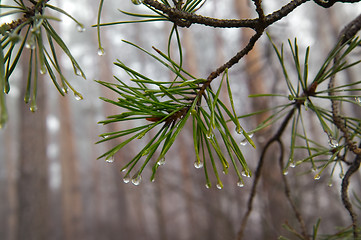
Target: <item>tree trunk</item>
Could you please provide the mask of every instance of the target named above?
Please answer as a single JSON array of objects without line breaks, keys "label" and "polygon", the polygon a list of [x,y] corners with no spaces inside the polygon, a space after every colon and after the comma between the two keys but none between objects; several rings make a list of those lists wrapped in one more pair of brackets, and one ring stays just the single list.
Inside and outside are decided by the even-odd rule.
[{"label": "tree trunk", "polygon": [[[46,132],[45,95],[43,79],[39,74],[37,96],[37,106],[38,110],[34,113],[29,110],[29,106],[25,104],[20,104],[19,149],[19,174],[17,190],[18,192],[18,234],[17,238],[21,240],[25,239],[30,240],[45,240],[49,239],[48,228],[49,219],[48,212],[49,208],[48,197],[48,164],[46,154],[47,141],[46,140]],[[23,67],[23,80],[25,80],[27,75],[27,67]],[[28,57],[23,56],[23,66],[27,66]],[[24,96],[25,85],[23,88],[21,96]]]}]

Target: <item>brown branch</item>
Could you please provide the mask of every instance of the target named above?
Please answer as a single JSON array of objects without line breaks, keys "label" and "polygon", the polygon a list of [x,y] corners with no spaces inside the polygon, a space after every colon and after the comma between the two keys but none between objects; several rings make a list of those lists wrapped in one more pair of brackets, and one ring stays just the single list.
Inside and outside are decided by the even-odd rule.
[{"label": "brown branch", "polygon": [[354,211],[352,207],[352,205],[349,199],[348,194],[349,180],[352,175],[356,172],[357,172],[360,166],[361,160],[361,155],[357,155],[354,161],[347,171],[343,179],[342,178],[341,191],[341,198],[344,206],[349,213],[350,216],[352,221],[353,235],[354,239],[358,239],[358,238],[357,225],[358,227],[357,215]]},{"label": "brown branch", "polygon": [[336,2],[351,3],[359,2],[361,0],[314,0],[314,2],[321,6],[325,8],[328,8],[334,5]]},{"label": "brown branch", "polygon": [[162,12],[168,16],[170,21],[172,21],[181,27],[189,27],[193,24],[199,24],[208,26],[212,27],[225,28],[243,28],[241,27],[251,28],[255,30],[260,27],[265,28],[275,22],[281,19],[286,16],[290,13],[296,8],[309,0],[293,0],[284,6],[279,10],[275,12],[264,17],[264,22],[263,19],[263,11],[260,5],[261,0],[254,0],[256,5],[256,10],[258,13],[260,18],[254,19],[221,19],[213,18],[182,11],[178,9],[167,6],[155,0],[143,0],[143,4],[145,4],[153,8]]},{"label": "brown branch", "polygon": [[[353,233],[354,239],[358,238],[357,226],[358,226],[357,216],[353,209],[350,201],[348,195],[349,178],[359,169],[361,160],[361,143],[358,147],[352,140],[350,135],[349,129],[345,126],[343,117],[340,115],[339,104],[335,99],[331,98],[332,116],[333,122],[338,129],[342,132],[346,143],[349,150],[356,154],[356,157],[347,171],[342,181],[341,188],[341,198],[344,206],[349,213],[352,223]],[[340,45],[345,43],[354,37],[361,28],[361,14],[352,21],[342,30],[339,38],[340,40],[338,44]],[[330,79],[328,87],[329,91],[329,96],[335,96],[335,92],[332,90],[335,85],[336,77],[334,74]],[[334,65],[338,62],[339,54],[334,57]]]},{"label": "brown branch", "polygon": [[155,0],[143,0],[143,4],[145,4],[164,13],[168,16],[170,20],[177,24],[179,26],[184,27],[188,27],[192,24],[200,24],[213,27],[234,28],[246,27],[251,28],[255,28],[258,21],[254,19],[245,19],[241,20],[237,19],[219,19],[208,17],[187,12],[174,8],[165,5]]},{"label": "brown branch", "polygon": [[2,32],[11,31],[13,30],[22,24],[26,22],[33,17],[34,17],[37,12],[42,13],[44,9],[44,5],[42,4],[46,4],[49,0],[45,0],[42,2],[44,3],[37,6],[37,2],[33,1],[30,1],[35,5],[31,7],[28,7],[24,6],[23,9],[24,14],[23,15],[21,18],[14,20],[13,21],[9,23],[5,23],[0,26],[0,29],[2,29]]},{"label": "brown branch", "polygon": [[[249,197],[248,201],[247,210],[242,220],[240,229],[237,235],[237,240],[241,240],[243,238],[243,234],[253,207],[253,201],[256,194],[256,191],[258,183],[260,179],[263,165],[265,156],[268,149],[271,145],[273,142],[277,142],[281,145],[281,137],[284,131],[292,117],[295,112],[296,106],[298,105],[295,105],[292,109],[287,115],[283,121],[280,127],[276,133],[266,144],[262,151],[260,159],[258,163],[257,168],[255,173],[255,177]],[[283,159],[283,150],[281,153]],[[281,151],[283,149],[281,146]]]},{"label": "brown branch", "polygon": [[[350,136],[349,130],[344,123],[344,119],[340,116],[339,109],[338,101],[332,98],[331,99],[332,115],[333,121],[336,126],[343,134],[347,145],[349,149],[357,155],[361,155],[361,148],[357,147],[352,140]],[[340,45],[348,41],[355,36],[355,35],[361,28],[361,14],[348,24],[341,32],[339,39],[340,39],[339,44]],[[335,85],[336,78],[335,74],[331,76],[328,87],[329,91],[329,96],[335,96],[335,92],[332,90]],[[338,54],[334,59],[334,65],[338,60]]]},{"label": "brown branch", "polygon": [[[307,231],[306,226],[303,219],[301,214],[293,200],[291,196],[291,193],[287,178],[285,174],[283,174],[283,169],[284,165],[283,160],[283,154],[281,154],[279,158],[279,162],[280,166],[281,174],[284,184],[284,189],[286,198],[287,198],[298,221],[300,225],[301,229],[301,234],[304,240],[308,240],[309,238],[308,234],[307,236]],[[281,149],[281,153],[283,153],[283,145],[281,141],[279,139],[278,141]]]},{"label": "brown branch", "polygon": [[256,7],[256,11],[258,14],[260,22],[264,22],[265,17],[263,9],[261,4],[262,2],[262,0],[253,0],[254,3]]},{"label": "brown branch", "polygon": [[[223,72],[227,69],[231,68],[234,65],[240,61],[240,59],[250,52],[253,48],[258,39],[261,37],[263,32],[256,32],[251,38],[246,46],[226,63],[217,69],[208,76],[207,80],[202,86],[197,95],[202,96],[207,88],[210,86],[211,82]],[[198,100],[199,102],[201,98],[199,96]]]},{"label": "brown branch", "polygon": [[281,19],[285,17],[295,9],[301,5],[310,0],[293,0],[284,6],[279,10],[276,11],[271,14],[267,15],[265,19],[266,25],[268,26]]}]

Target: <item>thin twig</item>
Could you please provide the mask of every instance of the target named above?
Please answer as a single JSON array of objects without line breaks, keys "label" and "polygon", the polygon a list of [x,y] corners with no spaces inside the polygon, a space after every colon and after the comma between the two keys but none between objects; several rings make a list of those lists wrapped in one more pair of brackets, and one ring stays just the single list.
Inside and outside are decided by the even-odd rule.
[{"label": "thin twig", "polygon": [[[227,69],[231,68],[234,65],[239,62],[241,58],[242,58],[252,50],[254,46],[258,39],[262,36],[262,32],[256,32],[250,39],[247,45],[239,52],[227,62],[221,66],[209,75],[206,82],[203,84],[197,95],[202,96],[207,88],[210,86],[211,82],[223,72]],[[201,100],[200,96],[198,99]]]},{"label": "thin twig", "polygon": [[[344,206],[349,213],[352,223],[353,233],[354,239],[358,239],[357,225],[358,227],[357,216],[353,209],[350,201],[348,195],[349,178],[359,169],[361,160],[361,142],[358,147],[351,139],[349,130],[344,124],[344,119],[341,117],[339,107],[338,101],[331,97],[332,116],[333,122],[338,129],[342,132],[346,143],[349,150],[356,154],[355,160],[352,163],[342,180],[341,189],[341,198]],[[347,25],[341,32],[339,39],[340,39],[339,43],[340,45],[348,41],[354,37],[357,32],[361,29],[361,14]],[[328,87],[330,89],[329,96],[335,96],[335,92],[332,90],[335,86],[336,78],[335,73],[330,79]],[[339,54],[334,58],[334,65],[338,62]]]},{"label": "thin twig", "polygon": [[[355,145],[350,136],[349,130],[344,124],[344,119],[340,115],[339,110],[339,106],[338,101],[333,98],[331,98],[332,115],[333,121],[336,126],[343,134],[348,147],[351,151],[358,155],[361,155],[361,148],[359,148]],[[357,32],[361,29],[361,14],[351,22],[341,31],[339,45],[341,45],[349,40],[354,37]],[[335,96],[335,92],[331,89],[334,89],[335,85],[336,78],[336,74],[331,76],[328,87],[330,89],[329,96]],[[334,59],[334,65],[338,61],[339,53]]]},{"label": "thin twig", "polygon": [[352,222],[353,233],[354,239],[358,239],[358,233],[357,228],[358,224],[357,217],[356,213],[353,210],[352,205],[349,199],[348,194],[349,178],[356,172],[357,172],[360,166],[361,160],[361,155],[357,155],[354,161],[347,171],[343,179],[342,178],[341,191],[341,198],[344,206],[347,210],[348,211],[351,218]]},{"label": "thin twig", "polygon": [[279,161],[281,173],[284,184],[284,189],[286,198],[287,198],[298,221],[300,225],[301,229],[301,233],[304,240],[308,240],[309,239],[304,221],[301,214],[296,205],[291,197],[291,193],[287,178],[283,172],[284,163],[283,162],[283,143],[279,140],[277,140],[279,144],[281,149],[281,153],[282,153],[279,158]]},{"label": "thin twig", "polygon": [[247,210],[241,222],[241,226],[239,231],[237,235],[237,239],[240,240],[243,238],[243,234],[253,207],[253,201],[256,194],[256,191],[258,183],[260,179],[261,174],[265,156],[268,149],[274,141],[275,142],[281,142],[281,140],[280,139],[290,120],[295,112],[296,107],[297,105],[294,106],[283,121],[280,127],[277,132],[266,144],[262,151],[260,159],[258,163],[257,168],[255,173],[255,177],[249,197]]},{"label": "thin twig", "polygon": [[[170,7],[159,2],[155,0],[143,0],[143,3],[166,14],[169,18],[173,22],[182,27],[189,27],[193,24],[199,24],[208,26],[212,27],[223,28],[243,28],[241,27],[251,28],[255,30],[260,27],[260,24],[264,28],[281,19],[286,16],[290,13],[296,8],[309,0],[291,0],[288,4],[284,5],[281,9],[275,12],[264,17],[264,21],[260,20],[259,18],[255,19],[220,19],[208,17],[187,12],[174,8]],[[255,0],[256,2],[260,2],[259,0]]]}]

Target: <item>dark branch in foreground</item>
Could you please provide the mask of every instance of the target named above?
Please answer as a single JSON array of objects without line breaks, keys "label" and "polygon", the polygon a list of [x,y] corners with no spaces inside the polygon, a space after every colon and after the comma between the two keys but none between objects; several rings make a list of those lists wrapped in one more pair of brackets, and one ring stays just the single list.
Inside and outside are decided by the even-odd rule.
[{"label": "dark branch in foreground", "polygon": [[[349,150],[356,154],[356,157],[347,171],[342,181],[341,190],[341,198],[344,206],[351,216],[353,232],[354,239],[358,239],[357,225],[358,227],[357,216],[352,207],[352,205],[349,199],[348,194],[349,178],[359,169],[361,160],[361,143],[357,148],[357,145],[353,142],[348,128],[344,124],[344,120],[340,113],[339,106],[339,102],[331,98],[332,116],[333,122],[338,129],[342,132],[346,143]],[[361,28],[361,15],[360,15],[349,23],[341,32],[339,39],[339,44],[343,44],[352,39]],[[335,86],[336,78],[334,74],[330,80],[328,87],[329,89],[333,89]],[[329,95],[331,96],[335,96],[335,92],[330,90]],[[334,63],[335,65],[339,56],[335,56]]]}]

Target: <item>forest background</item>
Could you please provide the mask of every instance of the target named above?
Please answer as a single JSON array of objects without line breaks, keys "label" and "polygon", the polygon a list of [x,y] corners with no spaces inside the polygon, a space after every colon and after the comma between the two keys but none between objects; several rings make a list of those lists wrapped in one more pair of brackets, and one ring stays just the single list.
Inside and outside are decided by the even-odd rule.
[{"label": "forest background", "polygon": [[[162,22],[120,25],[102,28],[102,40],[106,54],[99,57],[95,24],[98,8],[98,1],[76,0],[51,1],[50,3],[65,10],[86,26],[84,31],[66,16],[55,15],[63,20],[56,27],[87,76],[87,80],[74,76],[65,56],[60,58],[64,64],[64,73],[69,76],[71,83],[83,96],[85,100],[79,101],[70,94],[62,98],[46,75],[42,75],[39,82],[36,114],[31,112],[23,100],[27,61],[23,59],[16,71],[7,100],[10,120],[0,134],[0,239],[150,239],[235,239],[245,212],[248,198],[252,184],[252,179],[245,178],[245,186],[241,188],[236,185],[237,177],[231,173],[222,177],[224,189],[206,188],[203,173],[193,167],[194,159],[191,127],[182,132],[166,156],[166,164],[159,169],[154,184],[148,180],[152,170],[146,168],[141,185],[123,184],[124,174],[118,170],[141,149],[141,144],[134,143],[116,154],[114,162],[110,163],[97,158],[111,147],[111,143],[95,144],[105,127],[113,129],[132,127],[124,123],[112,126],[96,125],[108,115],[119,113],[119,109],[100,100],[99,96],[114,97],[111,92],[92,80],[115,81],[112,75],[125,78],[125,73],[111,63],[117,59],[153,78],[165,79],[172,77],[161,66],[141,52],[122,42],[123,38],[148,50],[153,46],[166,51],[171,24]],[[325,9],[309,1],[267,29],[274,43],[278,46],[296,38],[301,54],[310,46],[310,70],[312,75],[312,67],[320,65],[334,45],[341,29],[360,13],[360,4],[336,4],[334,8]],[[350,219],[341,202],[339,171],[331,180],[327,174],[316,182],[309,168],[296,167],[289,170],[287,177],[294,197],[309,231],[320,218],[319,233],[337,233],[339,227],[350,226]],[[281,68],[268,38],[264,35],[250,54],[239,64],[229,71],[237,112],[241,115],[276,104],[279,99],[256,100],[247,98],[249,94],[262,93],[286,93]],[[271,161],[278,155],[276,146],[268,158],[245,234],[253,239],[274,239],[280,235],[293,236],[281,225],[297,226],[297,222],[284,194],[283,184],[277,161]],[[184,67],[196,76],[206,76],[236,53],[248,40],[250,32],[240,29],[218,29],[193,26],[189,29],[179,29],[183,41]],[[255,15],[251,4],[241,0],[210,1],[197,13],[218,18],[247,18]],[[129,1],[106,0],[103,9],[101,22],[125,21],[131,18],[117,11],[140,12],[147,10]],[[241,146],[251,170],[255,169],[260,153],[249,145]],[[268,140],[272,128],[253,135],[253,140],[259,149]],[[284,5],[289,1],[263,1],[265,12],[270,13]],[[317,126],[311,126],[313,136],[320,142],[327,143],[328,139]],[[344,74],[349,81],[359,81],[360,69],[355,67]],[[360,196],[360,172],[353,176],[352,190]],[[242,126],[248,129],[255,129],[257,121],[242,120]],[[360,106],[353,105],[351,110],[361,119]]]}]

